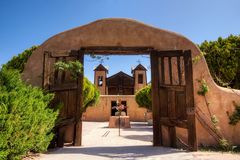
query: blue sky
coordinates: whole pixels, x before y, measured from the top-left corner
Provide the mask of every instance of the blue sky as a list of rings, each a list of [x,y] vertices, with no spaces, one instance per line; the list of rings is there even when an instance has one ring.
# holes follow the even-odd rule
[[[52,36],[58,33],[102,18],[119,17],[131,18],[157,27],[181,33],[196,43],[200,43],[206,40],[215,40],[220,36],[225,37],[232,33],[236,35],[240,33],[240,0],[152,0],[0,0],[0,64],[6,63],[11,57],[20,53],[33,45],[39,45]],[[149,59],[141,57],[121,57],[110,57],[110,60],[104,62],[104,65],[110,66],[110,75],[121,70],[130,73],[131,66],[138,64],[139,59],[144,65],[149,66]],[[95,62],[91,63],[86,61],[85,66],[85,75],[92,80],[93,76],[92,68],[99,63]],[[115,63],[119,61],[120,59],[121,63]],[[86,57],[87,60],[90,58]]]

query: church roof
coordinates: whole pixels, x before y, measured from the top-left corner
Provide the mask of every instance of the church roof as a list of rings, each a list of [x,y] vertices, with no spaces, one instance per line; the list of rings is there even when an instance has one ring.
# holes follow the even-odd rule
[[[93,70],[96,71],[106,71],[108,74],[108,69],[104,66],[101,64],[100,64]]]
[[[122,71],[119,72],[107,78],[107,80],[109,80],[118,76],[122,76],[127,77],[131,79],[133,79],[133,77],[127,74]]]
[[[141,64],[138,64],[136,67],[132,68],[132,73],[136,70],[146,70],[144,71],[148,70]]]

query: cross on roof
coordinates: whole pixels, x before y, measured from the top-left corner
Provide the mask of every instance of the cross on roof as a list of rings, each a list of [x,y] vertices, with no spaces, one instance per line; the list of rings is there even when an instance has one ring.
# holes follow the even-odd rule
[[[140,59],[139,58],[137,61],[140,65],[141,63]]]

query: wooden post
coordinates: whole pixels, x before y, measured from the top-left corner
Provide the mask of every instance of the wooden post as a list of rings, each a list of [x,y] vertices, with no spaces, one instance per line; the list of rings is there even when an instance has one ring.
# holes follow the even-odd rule
[[[188,140],[189,150],[192,151],[197,151],[198,148],[197,141],[195,117],[195,111],[194,100],[193,81],[192,61],[191,53],[190,49],[186,51],[184,51],[184,58],[185,70],[186,88],[186,106],[187,114],[188,132]]]
[[[82,109],[81,109],[83,106],[83,79],[84,75],[83,70],[82,68],[82,72],[79,76],[77,80],[77,98],[76,108],[75,123],[74,140],[74,146],[81,146],[82,144]],[[82,63],[82,67],[84,64],[84,53],[82,51],[78,51],[78,60]]]
[[[120,117],[121,115],[121,111],[119,114],[119,135],[120,137],[120,133],[121,121]]]
[[[172,126],[168,127],[169,136],[170,140],[170,146],[176,148],[177,147],[176,142],[177,138],[176,137],[176,130],[175,126]]]
[[[159,53],[152,51],[150,55],[151,63],[151,68],[152,86],[152,101],[153,119],[153,146],[158,146],[162,145],[162,134],[160,120],[160,113],[159,96],[159,72],[158,59],[159,59],[157,55]]]
[[[64,141],[65,131],[65,127],[59,127],[58,130],[57,136],[58,134],[57,141],[57,147],[63,147],[64,145]]]

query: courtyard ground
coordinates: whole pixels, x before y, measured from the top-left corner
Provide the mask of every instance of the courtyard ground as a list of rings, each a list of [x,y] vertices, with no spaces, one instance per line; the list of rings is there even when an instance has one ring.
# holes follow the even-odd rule
[[[226,160],[240,160],[240,154],[235,154],[216,152],[188,152],[181,150],[164,147],[152,147],[152,127],[147,125],[142,122],[132,122],[131,124],[132,128],[128,129],[121,129],[121,136],[118,136],[118,129],[111,129],[107,127],[109,123],[103,122],[83,122],[83,147],[66,147],[54,150],[47,153],[34,158],[37,160],[92,160],[123,159],[132,160],[132,159],[161,160]]]

